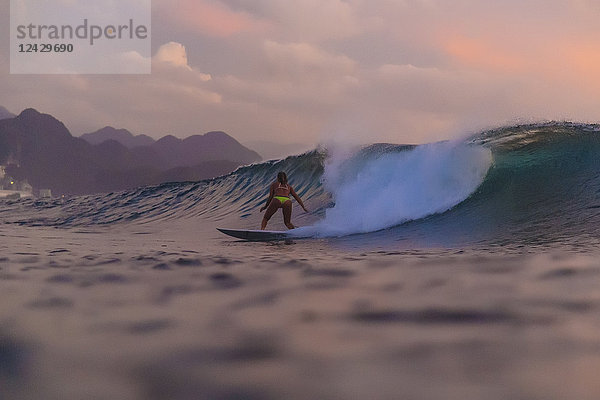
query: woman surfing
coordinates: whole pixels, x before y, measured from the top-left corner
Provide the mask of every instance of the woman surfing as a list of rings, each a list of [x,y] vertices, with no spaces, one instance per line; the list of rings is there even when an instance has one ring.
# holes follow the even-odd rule
[[[288,229],[295,229],[294,225],[291,223],[292,205],[290,194],[296,199],[305,212],[308,212],[300,198],[289,184],[285,172],[279,172],[277,175],[277,180],[271,184],[269,196],[265,205],[259,210],[261,212],[266,209],[266,211],[261,224],[261,230],[265,230],[267,223],[274,213],[280,208],[282,208],[284,220],[284,223]]]

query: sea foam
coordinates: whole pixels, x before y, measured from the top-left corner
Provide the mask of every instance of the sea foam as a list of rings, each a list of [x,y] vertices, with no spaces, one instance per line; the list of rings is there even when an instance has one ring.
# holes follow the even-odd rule
[[[375,231],[449,210],[469,197],[483,181],[492,163],[492,155],[489,149],[479,146],[455,142],[441,142],[418,146],[413,149],[392,153],[385,153],[372,159],[331,160],[326,166],[323,182],[327,191],[332,194],[336,206],[327,210],[325,218],[306,230],[312,230],[316,236],[337,236]]]

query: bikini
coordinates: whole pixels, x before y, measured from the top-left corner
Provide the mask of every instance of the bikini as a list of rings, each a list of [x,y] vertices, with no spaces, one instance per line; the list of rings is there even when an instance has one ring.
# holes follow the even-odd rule
[[[291,199],[290,198],[285,196],[274,196],[275,199],[279,200],[282,205],[287,201]],[[279,185],[277,188],[277,189],[281,189],[288,190],[289,193],[289,185],[282,186],[280,182]]]

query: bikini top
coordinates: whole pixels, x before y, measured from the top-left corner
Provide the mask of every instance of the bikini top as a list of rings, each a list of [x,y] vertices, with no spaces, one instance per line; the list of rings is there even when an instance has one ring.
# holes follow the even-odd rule
[[[282,185],[282,184],[278,182],[278,186],[275,190],[275,195],[280,196],[284,196],[289,197],[290,191],[290,186],[287,184]],[[277,194],[277,191],[283,191],[286,193],[284,194]]]

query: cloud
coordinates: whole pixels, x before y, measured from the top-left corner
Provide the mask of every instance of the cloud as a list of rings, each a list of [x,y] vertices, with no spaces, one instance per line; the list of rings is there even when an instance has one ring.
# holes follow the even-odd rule
[[[182,44],[174,42],[170,42],[160,46],[153,59],[157,62],[169,63],[175,66],[180,66],[185,68],[191,71],[191,67],[188,64],[188,60],[186,50]]]
[[[273,38],[279,40],[297,42],[307,41],[317,43],[323,41],[337,40],[356,36],[366,29],[372,21],[368,18],[362,18],[358,12],[357,1],[331,0],[306,0],[290,2],[284,1],[260,0],[224,0],[230,5],[256,16],[262,20],[268,21],[273,28],[271,32]]]
[[[178,27],[192,32],[215,37],[227,37],[242,33],[263,31],[268,28],[265,22],[257,19],[247,13],[234,11],[226,5],[218,1],[204,0],[172,0],[170,1],[162,0],[155,2],[155,13],[159,14]]]
[[[159,137],[167,133],[174,133],[181,136],[202,132],[203,121],[222,100],[222,96],[208,85],[212,77],[182,62],[185,58],[185,47],[178,43],[170,42],[160,47],[152,61],[152,75],[95,75],[36,76],[22,75],[10,75],[0,81],[0,93],[11,93],[10,100],[5,98],[1,101],[17,111],[31,106],[42,112],[50,113],[63,120],[75,135],[95,130],[107,124],[130,129],[135,132],[146,133]],[[131,53],[121,55],[129,61],[135,60],[140,61],[141,56]],[[216,122],[210,129],[218,129]],[[63,99],[59,103],[55,99]]]
[[[492,79],[486,74],[479,71],[469,71],[432,67],[419,67],[409,64],[385,64],[370,72],[371,77],[369,85],[361,95],[361,108],[376,110],[377,128],[386,132],[387,139],[396,136],[399,140],[413,142],[438,140],[449,136],[453,136],[487,126],[489,122],[498,123],[508,120],[519,112],[519,104],[514,101],[514,97],[519,95],[524,86],[504,77],[496,77]]]
[[[491,71],[516,73],[523,70],[527,65],[528,60],[510,50],[484,40],[480,38],[467,37],[459,35],[455,35],[445,39],[444,48],[448,55],[450,55],[454,61],[467,67]]]
[[[155,0],[152,30],[154,46],[151,76],[68,77],[0,76],[0,104],[13,110],[33,106],[61,117],[78,133],[109,123],[158,136],[169,132],[180,136],[212,129],[224,129],[243,140],[259,139],[316,141],[339,132],[367,141],[422,142],[443,139],[484,127],[491,127],[521,119],[568,119],[592,121],[600,119],[600,75],[596,72],[600,59],[600,32],[597,28],[598,1],[588,0],[507,1],[445,0],[305,0],[294,2],[267,0]],[[1,50],[0,55],[9,53],[7,40]]]
[[[231,75],[216,78],[215,83],[228,101],[247,102],[262,108],[267,107],[265,111],[285,109],[290,112],[310,113],[321,116],[339,106],[346,96],[358,86],[358,70],[355,62],[346,56],[328,52],[318,47],[305,43],[281,43],[266,39],[261,50],[263,55],[259,75],[250,77]]]
[[[330,53],[308,43],[280,43],[270,40],[266,40],[263,45],[264,52],[268,65],[270,74],[297,79],[303,82],[307,80],[312,81],[318,80],[319,82],[327,80],[346,77],[354,73],[355,69],[355,61],[344,55]]]

